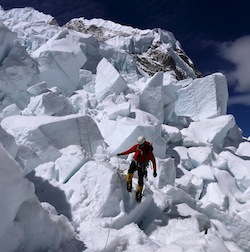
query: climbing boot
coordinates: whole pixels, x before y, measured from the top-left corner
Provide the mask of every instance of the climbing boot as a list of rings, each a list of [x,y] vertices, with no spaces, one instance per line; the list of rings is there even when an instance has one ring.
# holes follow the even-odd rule
[[[131,181],[127,181],[127,191],[130,192],[132,191],[132,182]]]
[[[137,202],[141,202],[142,196],[142,194],[143,186],[139,186],[138,184],[136,194],[136,198]]]
[[[132,173],[128,173],[127,176],[126,181],[127,179],[127,191],[130,192],[132,191],[132,182],[133,174]]]

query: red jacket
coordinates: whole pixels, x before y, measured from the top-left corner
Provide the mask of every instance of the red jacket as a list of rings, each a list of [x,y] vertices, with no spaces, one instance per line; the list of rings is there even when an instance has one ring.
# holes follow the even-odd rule
[[[156,163],[154,155],[152,151],[152,147],[150,143],[146,141],[142,146],[136,144],[129,149],[119,154],[124,155],[126,155],[135,152],[134,156],[133,158],[137,161],[141,163],[148,163],[149,160],[151,160],[153,164],[153,170],[156,171]]]

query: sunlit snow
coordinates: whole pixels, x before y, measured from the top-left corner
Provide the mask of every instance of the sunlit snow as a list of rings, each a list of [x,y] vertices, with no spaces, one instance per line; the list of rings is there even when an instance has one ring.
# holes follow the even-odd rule
[[[65,252],[97,251],[192,252],[235,252],[250,251],[250,188],[250,139],[243,138],[235,118],[226,111],[228,96],[226,76],[220,73],[199,77],[191,62],[172,33],[160,29],[142,30],[99,19],[88,20],[84,18],[73,19],[65,26],[59,28],[52,16],[41,13],[31,8],[4,10],[0,8],[0,126],[0,252],[34,251]],[[136,143],[136,138],[143,134],[154,148],[158,176],[154,178],[151,162],[148,168],[148,177],[144,179],[145,184],[142,201],[138,203],[135,199],[135,189],[130,194],[126,188],[126,174],[133,155],[116,157],[116,154],[126,150]],[[138,185],[136,172],[133,181],[133,190]]]

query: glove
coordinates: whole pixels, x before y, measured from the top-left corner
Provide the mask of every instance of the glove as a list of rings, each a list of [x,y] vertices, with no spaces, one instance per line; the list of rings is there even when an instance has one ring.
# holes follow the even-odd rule
[[[156,169],[155,171],[154,169],[153,176],[154,177],[158,176],[157,175]]]
[[[120,153],[115,154],[118,156],[119,156],[123,155]]]

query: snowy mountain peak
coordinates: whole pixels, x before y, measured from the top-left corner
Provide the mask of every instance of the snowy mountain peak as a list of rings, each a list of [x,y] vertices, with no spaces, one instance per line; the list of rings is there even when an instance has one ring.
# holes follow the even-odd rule
[[[77,18],[70,21],[65,25],[67,28],[92,35],[96,37],[100,40],[114,47],[125,50],[127,53],[131,54],[135,61],[140,67],[140,68],[151,76],[157,72],[162,71],[164,72],[173,70],[179,80],[191,77],[202,77],[200,73],[195,67],[191,60],[182,49],[180,44],[174,37],[173,33],[160,29],[161,28],[150,30],[151,29],[142,30],[128,26],[124,26],[113,22],[101,19],[93,19],[89,20],[84,18]]]
[[[124,37],[134,35],[146,34],[152,31],[150,30],[143,30],[123,25],[107,20],[106,20],[99,18],[88,19],[84,18],[74,18],[64,25],[67,27],[81,32],[85,31],[89,33],[93,32],[93,34],[97,34],[98,36],[98,28],[101,33],[102,33],[103,39],[108,39],[112,37],[114,37],[118,35],[123,35]]]
[[[55,18],[50,15],[40,12],[31,7],[19,8],[15,8],[5,11],[0,5],[0,9],[1,19],[2,21],[7,20],[9,20],[9,22],[21,21],[24,22],[40,22],[44,23],[57,24]]]

